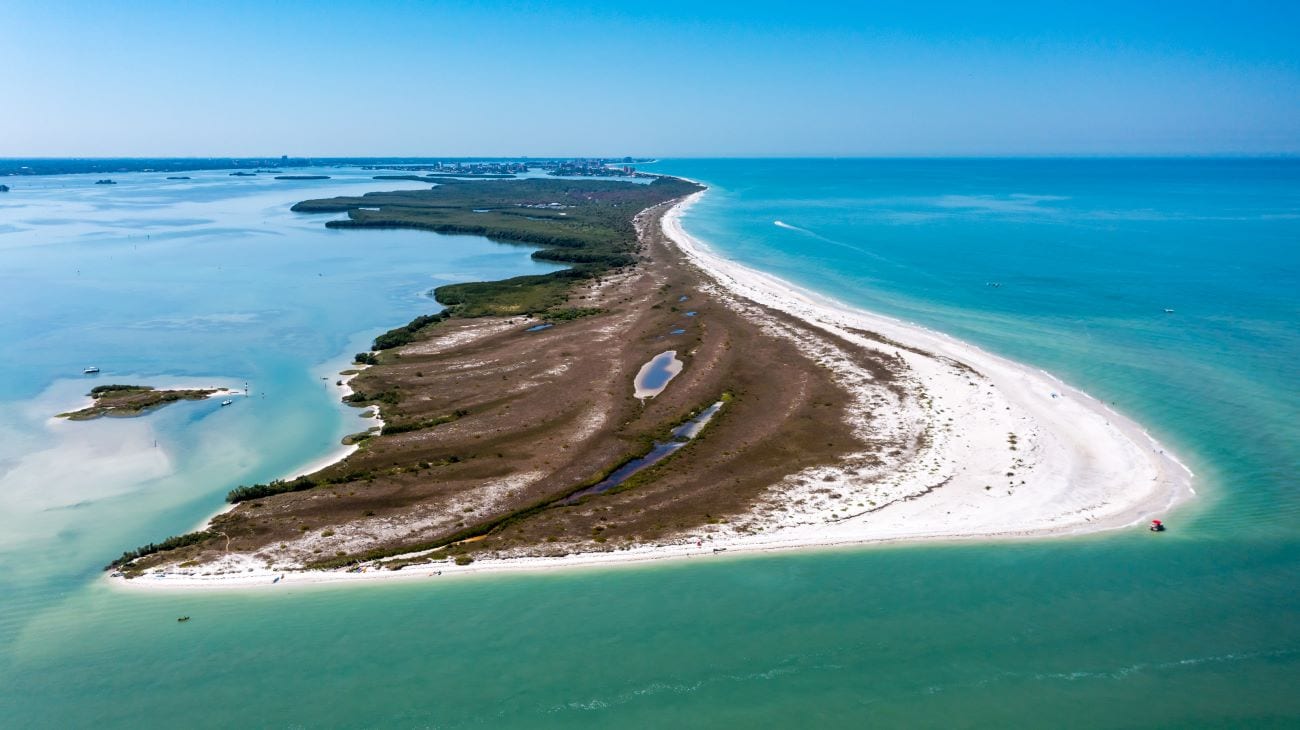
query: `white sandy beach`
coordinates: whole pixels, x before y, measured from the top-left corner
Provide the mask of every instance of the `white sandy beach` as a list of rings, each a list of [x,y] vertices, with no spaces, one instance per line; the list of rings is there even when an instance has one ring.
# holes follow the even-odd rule
[[[1043,371],[1002,358],[941,333],[868,312],[807,292],[779,279],[722,258],[685,232],[680,223],[681,212],[698,198],[698,193],[664,216],[665,232],[727,291],[793,315],[856,343],[900,356],[921,377],[935,428],[929,454],[915,462],[925,473],[900,474],[895,494],[906,499],[865,519],[847,518],[820,532],[829,537],[868,541],[883,539],[985,537],[1087,532],[1136,524],[1193,495],[1191,472],[1135,423],[1100,402]],[[855,329],[876,333],[898,344],[967,365],[982,377],[927,356],[854,334]],[[919,496],[921,482],[936,487],[932,492]],[[1015,434],[1018,448],[1009,450],[1008,437]]]
[[[116,583],[134,588],[265,587],[375,580],[427,579],[477,573],[624,564],[671,558],[913,540],[996,539],[1083,533],[1139,525],[1194,495],[1191,472],[1135,423],[1045,372],[1002,358],[938,332],[847,306],[721,257],[682,230],[681,215],[703,192],[675,205],[663,218],[664,231],[717,285],[705,293],[729,301],[776,330],[781,329],[756,304],[793,315],[848,342],[903,359],[913,375],[907,396],[889,401],[867,372],[856,371],[834,352],[813,352],[850,390],[857,428],[915,436],[916,450],[867,469],[861,465],[810,469],[773,486],[769,505],[758,510],[748,523],[711,525],[672,544],[634,546],[629,549],[552,558],[524,557],[480,560],[464,567],[446,563],[365,572],[276,570],[251,557],[234,556],[202,568],[209,576],[174,569]]]

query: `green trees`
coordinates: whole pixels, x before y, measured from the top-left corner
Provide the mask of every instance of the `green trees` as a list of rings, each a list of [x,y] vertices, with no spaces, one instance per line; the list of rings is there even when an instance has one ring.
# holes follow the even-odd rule
[[[216,533],[207,530],[193,532],[168,538],[159,543],[150,543],[130,551],[125,551],[122,555],[107,566],[109,569],[121,566],[141,557],[159,552],[171,550],[200,543],[216,536]]]
[[[343,401],[354,405],[376,401],[392,405],[396,405],[400,400],[400,396],[396,390],[390,389],[373,394],[369,394],[362,392],[355,392],[343,398]]]
[[[133,391],[148,391],[154,389],[149,386],[116,384],[108,384],[93,387],[88,395],[97,398],[114,392]]]
[[[243,486],[238,487],[229,491],[225,500],[230,503],[236,503],[283,493],[309,490],[317,486],[317,482],[305,475],[292,480],[275,480],[268,483]]]
[[[448,311],[445,309],[438,313],[431,315],[420,315],[407,324],[401,327],[395,328],[377,337],[372,345],[372,349],[378,351],[395,348],[409,343],[414,340],[415,336],[420,330],[445,320],[448,316]],[[358,362],[362,361],[358,355]]]
[[[571,288],[579,282],[635,263],[638,243],[634,218],[641,210],[704,189],[695,183],[671,177],[659,177],[649,184],[615,181],[539,179],[469,181],[444,179],[434,189],[398,191],[300,202],[292,208],[298,212],[346,213],[348,218],[328,221],[326,226],[337,228],[417,228],[445,234],[481,235],[500,242],[535,245],[534,259],[573,265],[568,269],[541,275],[523,276],[501,281],[456,284],[435,288],[434,297],[449,308],[430,321],[417,324],[422,318],[377,337],[374,350],[390,349],[411,342],[418,330],[451,315],[467,317],[537,314],[564,304]]]

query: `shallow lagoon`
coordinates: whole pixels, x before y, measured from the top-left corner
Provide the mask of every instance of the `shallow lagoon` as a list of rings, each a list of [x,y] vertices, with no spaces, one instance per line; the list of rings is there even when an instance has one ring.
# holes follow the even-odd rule
[[[293,214],[288,207],[305,198],[398,188],[404,184],[370,180],[371,172],[332,169],[329,181],[276,181],[267,176],[233,178],[225,172],[194,172],[183,182],[148,173],[116,174],[117,186],[93,186],[94,175],[21,178],[0,201],[0,312],[0,444],[0,590],[31,607],[7,610],[0,628],[0,647],[53,595],[78,587],[121,550],[193,528],[223,505],[223,493],[233,486],[289,475],[340,449],[340,438],[357,430],[358,411],[338,403],[337,374],[377,333],[440,307],[425,293],[443,283],[554,270],[529,259],[530,248],[496,244],[477,237],[446,237],[419,231],[334,231],[323,227],[329,216]],[[74,423],[50,418],[83,401],[93,384],[121,383],[249,388],[249,396],[224,409],[217,401],[179,403],[139,418]],[[95,377],[81,374],[90,363],[102,368]]]

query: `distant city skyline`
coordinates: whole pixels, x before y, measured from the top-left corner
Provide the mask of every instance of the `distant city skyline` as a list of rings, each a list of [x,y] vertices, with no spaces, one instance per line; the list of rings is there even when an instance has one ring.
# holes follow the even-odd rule
[[[1048,9],[1039,4],[885,3],[866,8],[764,2],[691,4],[666,0],[635,9],[596,3],[331,3],[111,4],[10,1],[1,5],[0,157],[253,156],[663,156],[821,156],[1294,155],[1300,151],[1300,4],[1104,3]]]

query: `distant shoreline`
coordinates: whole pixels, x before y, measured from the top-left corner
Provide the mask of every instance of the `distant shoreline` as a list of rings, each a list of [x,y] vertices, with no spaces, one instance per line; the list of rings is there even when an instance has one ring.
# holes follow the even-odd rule
[[[401,170],[409,166],[428,166],[440,163],[493,163],[525,160],[536,165],[571,159],[567,157],[503,158],[488,157],[205,157],[183,158],[0,158],[0,178],[56,175],[142,172],[165,173],[236,170],[269,172],[303,168],[346,167]],[[630,164],[644,164],[646,160],[639,158]],[[622,158],[608,158],[612,163]]]

